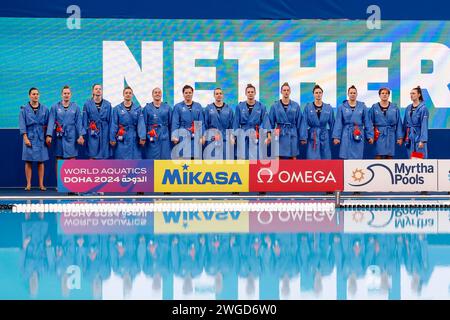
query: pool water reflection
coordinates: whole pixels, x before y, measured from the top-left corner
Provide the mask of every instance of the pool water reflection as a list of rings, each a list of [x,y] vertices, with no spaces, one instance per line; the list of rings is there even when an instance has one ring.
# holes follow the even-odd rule
[[[0,299],[246,299],[450,299],[450,232],[439,230],[437,225],[447,225],[449,217],[449,211],[435,211],[421,214],[423,219],[437,219],[426,223],[436,229],[428,229],[416,221],[410,223],[414,228],[397,223],[390,226],[389,214],[369,211],[336,212],[336,228],[330,228],[330,221],[325,221],[325,227],[316,221],[315,227],[286,229],[278,223],[271,229],[265,225],[264,232],[252,232],[252,228],[231,228],[232,232],[226,232],[226,228],[214,233],[207,227],[191,230],[180,221],[182,232],[156,232],[157,217],[139,216],[146,221],[142,226],[107,227],[80,225],[67,227],[68,214],[29,214],[7,213],[0,216]],[[355,223],[365,220],[370,228],[359,228]],[[245,223],[251,222],[251,215]]]

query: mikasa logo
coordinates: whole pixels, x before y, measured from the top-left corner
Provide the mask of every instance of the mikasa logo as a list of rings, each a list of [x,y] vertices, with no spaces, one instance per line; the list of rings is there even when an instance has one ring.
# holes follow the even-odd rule
[[[233,184],[242,185],[242,181],[240,176],[238,172],[232,172],[230,175],[228,172],[224,171],[215,172],[215,173],[208,171],[188,171],[189,167],[186,163],[182,167],[183,169],[180,173],[180,169],[169,170],[171,169],[166,169],[163,176],[162,183],[164,185],[168,184],[173,185],[173,184],[184,185],[196,185],[215,184],[224,185],[228,184],[231,185]]]
[[[164,219],[164,223],[169,224],[173,223],[176,224],[182,222],[182,227],[187,228],[190,222],[196,222],[200,223],[202,222],[227,221],[225,220],[237,221],[242,213],[238,211],[225,211],[221,212],[211,211],[190,211],[192,212],[184,211],[164,211],[163,214]]]

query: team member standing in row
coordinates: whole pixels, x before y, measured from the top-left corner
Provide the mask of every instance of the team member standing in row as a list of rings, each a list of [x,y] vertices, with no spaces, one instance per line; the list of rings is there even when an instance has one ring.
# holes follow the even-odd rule
[[[172,113],[171,107],[166,103],[162,101],[162,90],[159,88],[154,88],[152,91],[153,102],[147,103],[143,110],[143,118],[145,123],[147,140],[144,149],[145,159],[170,159],[171,147],[170,136],[170,132]]]
[[[86,135],[87,154],[90,159],[107,159],[112,156],[112,152],[109,141],[111,116],[112,114],[112,108],[111,103],[103,98],[102,93],[102,86],[99,84],[94,84],[92,88],[92,98],[87,101],[86,102],[83,107],[83,124]]]
[[[379,91],[380,102],[374,104],[369,111],[369,115],[374,127],[374,141],[376,152],[375,159],[393,159],[395,152],[395,143],[401,146],[403,138],[403,131],[400,111],[396,104],[389,102],[390,90],[387,88],[381,88]]]
[[[299,153],[299,142],[301,138],[301,132],[303,117],[300,107],[298,103],[290,99],[291,88],[286,81],[281,87],[282,98],[274,103],[271,108],[269,114],[269,118],[272,129],[272,138],[276,141],[278,141],[278,156],[281,158],[295,159]]]
[[[44,185],[44,162],[49,159],[47,147],[45,143],[45,132],[47,125],[49,116],[49,112],[46,106],[40,104],[39,99],[39,92],[37,88],[31,88],[29,91],[29,101],[26,105],[21,107],[19,118],[19,129],[23,139],[22,156],[22,160],[25,161],[26,191],[31,191],[32,166],[33,162],[37,162],[38,172],[39,187],[41,191],[45,191],[46,189]]]
[[[367,107],[364,102],[357,101],[357,89],[352,85],[348,90],[348,100],[345,100],[338,108],[332,136],[334,145],[340,144],[340,148],[339,157],[342,159],[363,159],[364,147],[364,139],[366,139],[369,144],[373,144],[373,126],[370,120]]]
[[[255,99],[256,89],[252,84],[248,84],[245,90],[247,100],[239,103],[236,107],[233,125],[233,130],[243,129],[245,133],[247,130],[251,130],[251,135],[245,134],[245,139],[238,139],[237,144],[237,159],[258,159],[260,139],[260,133],[259,129],[271,130],[270,122],[266,111],[266,107],[260,102]],[[271,139],[271,135],[269,131],[267,134],[267,138],[263,137],[266,145],[270,143]],[[254,153],[256,149],[256,154]]]
[[[322,101],[323,91],[319,85],[315,85],[313,89],[314,102],[306,104],[303,115],[305,127],[302,131],[304,135],[302,138],[302,144],[307,144],[306,159],[331,159],[330,136],[329,131],[333,131],[335,120],[333,109],[330,104],[327,104]]]
[[[423,154],[423,158],[428,158],[427,142],[428,140],[428,126],[429,112],[425,105],[420,85],[410,91],[410,96],[413,104],[408,105],[406,110],[403,123],[405,135],[405,143],[409,159],[414,152]]]
[[[221,88],[216,88],[214,91],[214,102],[206,106],[204,112],[205,130],[216,129],[216,131],[212,137],[206,137],[209,146],[212,142],[214,145],[214,150],[211,155],[214,159],[220,158],[221,159],[226,159],[229,157],[232,145],[229,141],[231,141],[231,137],[227,137],[227,130],[232,129],[233,127],[234,114],[232,109],[223,100],[223,92]],[[220,153],[221,156],[216,155],[216,151]]]
[[[172,117],[172,140],[175,145],[183,141],[185,138],[190,140],[190,155],[182,153],[176,156],[179,156],[183,159],[193,159],[195,155],[195,149],[197,149],[200,154],[201,159],[202,148],[201,145],[204,144],[205,140],[202,135],[205,131],[205,126],[202,106],[198,103],[193,101],[193,94],[194,90],[190,85],[185,85],[182,90],[184,98],[184,101],[177,103],[174,107]],[[196,129],[201,131],[199,134],[201,137],[199,145],[194,145],[195,141],[194,136],[196,133]],[[176,130],[181,129],[187,130],[188,135],[180,135],[180,132]],[[201,127],[196,128],[194,122],[198,122],[201,122]]]
[[[126,87],[123,91],[124,101],[113,109],[110,127],[110,144],[115,148],[114,153],[114,159],[142,159],[142,147],[145,143],[146,139],[145,126],[144,120],[140,106],[132,101],[133,97],[133,91],[130,87]]]
[[[82,122],[82,115],[79,106],[75,103],[70,101],[72,95],[70,87],[66,85],[62,90],[62,100],[51,107],[48,124],[46,141],[48,146],[54,141],[54,152],[57,160],[62,159],[74,159],[78,154],[78,149],[77,145],[84,145],[84,140],[83,136],[85,132]]]

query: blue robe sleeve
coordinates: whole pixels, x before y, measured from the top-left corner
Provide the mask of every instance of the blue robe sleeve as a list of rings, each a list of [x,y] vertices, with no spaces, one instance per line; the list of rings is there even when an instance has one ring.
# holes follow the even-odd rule
[[[261,121],[261,125],[264,130],[265,128],[268,132],[272,132],[268,114],[264,105],[262,105]]]
[[[88,128],[88,104],[87,102],[83,105],[82,116],[82,124],[84,128],[86,134],[86,128]]]
[[[300,128],[298,135],[300,140],[302,140],[306,141],[308,138],[308,109],[306,105],[305,108],[301,113],[302,113],[302,118]]]
[[[427,142],[428,140],[428,124],[429,112],[427,108],[425,107],[424,106],[421,116],[421,130],[420,135],[419,142]]]
[[[117,107],[115,107],[114,109],[113,107],[112,114],[110,124],[110,141],[115,142],[116,142],[116,134],[118,130],[118,120],[119,122]]]
[[[168,128],[169,136],[169,140],[171,140],[172,132],[172,123],[173,109],[170,105],[169,107],[168,120]]]
[[[333,108],[331,106],[331,116],[330,116],[328,124],[331,132],[333,132],[334,127],[335,123],[335,117]],[[306,118],[305,121],[306,123]]]
[[[275,129],[276,117],[275,108],[276,104],[273,104],[269,112],[269,120],[272,128]]]
[[[85,131],[83,126],[82,115],[79,107],[77,105],[76,107],[75,121],[77,132],[77,138],[85,134]]]
[[[235,114],[233,122],[233,129],[236,130],[240,128],[240,109],[238,104],[235,108]]]
[[[21,107],[21,109],[19,115],[19,125],[20,135],[27,133],[26,122],[26,116],[25,107]]]
[[[374,106],[372,106],[368,111],[368,115],[373,125],[375,124],[374,110]]]
[[[227,128],[232,129],[233,129],[233,126],[235,117],[235,113],[230,107],[231,111],[230,116],[229,122],[230,121]]]
[[[396,114],[397,121],[396,128],[396,140],[401,139],[404,137],[404,133],[403,126],[399,109],[397,107]]]
[[[174,133],[174,131],[180,128],[180,109],[175,106],[172,113],[172,129],[171,127],[173,137],[179,139],[179,135],[176,133]]]
[[[107,117],[107,121],[109,125],[111,124],[112,114],[112,107],[109,103]]]
[[[209,114],[208,105],[203,111],[203,113],[205,125],[207,128],[208,130],[210,121],[209,117]]]
[[[305,107],[304,111],[301,111],[300,107],[298,113],[297,118],[297,127],[299,140],[303,140],[306,141],[307,139],[307,108]]]
[[[367,107],[363,102],[363,114],[364,128],[366,139],[373,139],[374,137],[374,133],[373,124],[369,115],[369,112]]]
[[[138,135],[141,140],[145,140],[146,138],[146,124],[144,118],[144,112],[142,108],[140,107],[138,108],[140,108],[138,112],[138,123],[137,127],[138,131]]]
[[[48,125],[49,115],[50,114],[49,109],[45,107],[44,112],[44,121],[46,127]],[[46,134],[46,132],[43,133]]]
[[[49,136],[53,136],[53,132],[56,118],[56,105],[55,105],[51,107],[49,114],[48,122],[47,127],[47,131],[46,135]]]
[[[406,109],[405,112],[403,120],[402,128],[403,126],[404,137],[406,137],[407,127],[407,115],[408,109]]]
[[[343,123],[342,104],[339,107],[338,105],[337,111],[335,124],[332,133],[332,138],[341,140],[342,137]]]
[[[198,120],[201,121],[202,125],[202,130],[201,135],[204,136],[206,132],[206,125],[204,115],[204,111],[202,107],[201,106],[200,104],[201,112],[199,114],[200,119]]]
[[[141,113],[144,120],[144,122],[146,130],[147,130],[147,126],[149,122],[148,117],[148,110],[146,105],[143,109],[142,107],[142,111]]]

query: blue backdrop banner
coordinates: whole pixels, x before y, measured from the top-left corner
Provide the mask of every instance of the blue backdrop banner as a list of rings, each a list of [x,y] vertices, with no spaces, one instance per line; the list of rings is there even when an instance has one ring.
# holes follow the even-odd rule
[[[72,86],[73,100],[81,106],[89,98],[92,83],[103,83],[104,96],[115,105],[121,102],[123,85],[127,82],[134,90],[136,101],[142,105],[150,101],[152,87],[162,87],[165,101],[172,104],[182,100],[181,87],[190,83],[196,90],[193,98],[204,106],[213,100],[212,89],[222,87],[225,94],[225,101],[231,105],[245,99],[244,88],[247,83],[255,84],[258,98],[268,107],[279,97],[279,85],[287,80],[292,87],[292,98],[303,105],[312,99],[311,88],[318,82],[324,90],[324,101],[335,106],[346,98],[346,88],[350,85],[357,85],[360,99],[369,107],[379,99],[377,91],[382,85],[392,88],[392,100],[404,109],[410,102],[409,91],[418,85],[426,89],[425,96],[426,104],[430,111],[430,128],[448,128],[450,121],[450,54],[450,21],[381,21],[380,30],[368,21],[316,20],[277,21],[249,20],[162,20],[92,19],[0,18],[1,71],[0,82],[0,128],[18,128],[19,106],[27,102],[29,87],[38,87],[41,92],[41,102],[49,106],[60,100],[61,87],[66,84]]]

